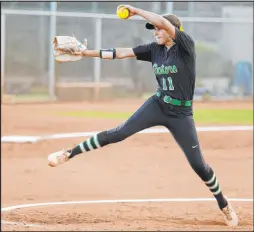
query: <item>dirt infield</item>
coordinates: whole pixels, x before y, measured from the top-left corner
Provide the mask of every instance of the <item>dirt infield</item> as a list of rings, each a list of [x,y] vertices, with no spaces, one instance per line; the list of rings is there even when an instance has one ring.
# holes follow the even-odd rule
[[[80,143],[83,139],[79,138],[47,140],[32,144],[2,144],[2,207],[24,204],[94,200],[137,199],[148,199],[165,198],[169,199],[182,198],[188,199],[201,198],[212,198],[212,194],[191,169],[184,155],[170,134],[137,134],[122,142],[105,147],[77,157],[69,162],[56,168],[47,167],[47,157],[49,153]],[[76,204],[49,206],[31,207],[2,212],[2,220],[6,220],[2,226],[2,230],[42,231],[57,230],[176,230],[253,230],[253,202],[241,202],[237,201],[232,203],[239,216],[239,227],[231,229],[225,226],[217,205],[215,201],[183,202],[173,202],[108,203],[94,204]],[[81,109],[96,110],[133,111],[137,109],[142,102],[138,101],[127,102],[121,102],[93,104],[89,103],[73,103],[2,105],[2,135],[43,135],[57,133],[65,133],[104,130],[118,125],[123,120],[78,118],[63,116],[59,118],[54,113],[63,110],[77,110]],[[215,170],[223,191],[228,198],[247,199],[253,198],[253,131],[225,131],[221,132],[198,132],[205,159]],[[224,102],[221,103],[196,103],[195,108],[252,108],[251,102],[229,104]]]

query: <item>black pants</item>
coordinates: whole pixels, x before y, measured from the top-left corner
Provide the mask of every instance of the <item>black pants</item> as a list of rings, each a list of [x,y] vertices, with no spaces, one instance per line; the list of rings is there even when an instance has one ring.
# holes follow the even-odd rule
[[[156,96],[152,96],[125,122],[119,126],[113,129],[101,133],[97,136],[102,146],[113,143],[119,142],[140,131],[154,126],[165,126],[170,131],[184,153],[188,161],[193,169],[200,177],[203,181],[207,181],[211,178],[210,169],[209,165],[205,163],[201,151],[193,118],[193,116],[175,117],[171,117],[166,115],[162,110],[159,104],[159,101]]]

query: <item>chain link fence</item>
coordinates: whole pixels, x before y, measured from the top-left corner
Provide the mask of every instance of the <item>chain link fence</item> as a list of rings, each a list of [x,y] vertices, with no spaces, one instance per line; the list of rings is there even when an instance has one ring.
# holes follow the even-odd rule
[[[196,43],[197,67],[197,96],[205,92],[215,97],[220,98],[239,96],[252,96],[253,92],[253,25],[252,19],[240,17],[242,21],[231,22],[216,18],[210,21],[205,18],[187,18],[182,19],[185,31],[193,36]],[[4,93],[19,95],[40,92],[48,94],[52,83],[49,68],[50,46],[52,46],[52,39],[49,32],[51,26],[50,15],[12,14],[5,13],[4,34],[5,38],[4,51],[4,73],[2,70],[2,78],[4,78]],[[87,37],[89,49],[93,49],[117,47],[133,47],[137,45],[154,41],[153,33],[145,29],[143,20],[119,20],[114,16],[106,18],[102,16],[99,30],[101,35],[101,47],[97,47],[96,38],[98,31],[98,17],[74,17],[56,16],[56,35],[74,35],[81,40]],[[110,83],[116,88],[124,92],[143,94],[147,92],[154,92],[156,88],[156,82],[152,70],[151,64],[130,59],[109,61],[100,59],[100,70],[99,75],[100,81]],[[62,64],[55,64],[55,78],[57,83],[75,83],[94,82],[97,71],[95,67],[96,58],[86,58],[81,61]],[[46,13],[50,9],[44,7]],[[32,13],[34,9],[29,9]]]

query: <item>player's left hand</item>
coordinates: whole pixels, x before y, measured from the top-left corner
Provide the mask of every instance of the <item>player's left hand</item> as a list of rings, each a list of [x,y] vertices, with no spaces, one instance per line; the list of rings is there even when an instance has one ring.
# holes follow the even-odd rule
[[[54,54],[55,60],[59,62],[66,62],[75,61],[79,60],[83,58],[82,53],[83,51],[87,49],[87,41],[85,38],[84,43],[82,43],[77,40],[75,36],[55,36],[53,40]]]
[[[137,14],[137,8],[130,5],[120,5],[116,8],[118,9],[122,7],[122,10],[127,9],[129,10],[130,14],[128,18],[133,16]]]

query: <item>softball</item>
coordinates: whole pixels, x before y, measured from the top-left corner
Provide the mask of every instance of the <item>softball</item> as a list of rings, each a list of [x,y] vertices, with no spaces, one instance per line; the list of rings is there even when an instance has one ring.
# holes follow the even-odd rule
[[[124,7],[119,7],[117,10],[117,16],[122,19],[127,19],[129,17],[130,13],[128,9],[121,9]]]

